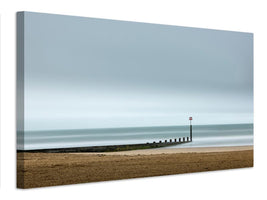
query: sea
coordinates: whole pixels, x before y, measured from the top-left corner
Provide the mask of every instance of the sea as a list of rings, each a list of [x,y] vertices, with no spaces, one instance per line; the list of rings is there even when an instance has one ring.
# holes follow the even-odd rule
[[[189,125],[185,126],[166,126],[144,127],[111,128],[95,129],[60,130],[25,131],[23,135],[20,131],[17,136],[18,142],[17,149],[22,150],[47,149],[56,148],[79,147],[112,145],[137,144],[151,142],[157,142],[176,138],[189,137],[190,133]],[[193,141],[189,143],[179,144],[163,148],[177,148],[200,147],[238,146],[249,145],[253,145],[253,124],[223,124],[221,125],[193,125]],[[24,134],[24,140],[22,139]]]

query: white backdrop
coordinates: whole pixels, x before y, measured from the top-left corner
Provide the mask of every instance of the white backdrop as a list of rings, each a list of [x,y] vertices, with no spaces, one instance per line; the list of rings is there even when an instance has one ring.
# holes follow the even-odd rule
[[[177,1],[163,0],[159,1],[153,0],[136,0],[132,1],[120,0],[61,0],[23,0],[0,0],[1,26],[1,144],[1,176],[0,198],[5,199],[54,199],[126,199],[173,199],[177,198],[198,199],[266,199],[266,193],[267,165],[266,152],[267,132],[265,124],[266,97],[267,37],[267,28],[266,23],[267,15],[265,1],[255,0],[227,0],[219,1],[209,0],[195,1],[191,0]],[[15,109],[15,66],[16,62],[15,27],[15,11],[31,11],[92,17],[144,22],[217,29],[250,32],[254,32],[254,75],[255,92],[254,107],[255,111],[254,118],[255,130],[255,168],[242,169],[169,176],[94,183],[25,190],[16,190]]]

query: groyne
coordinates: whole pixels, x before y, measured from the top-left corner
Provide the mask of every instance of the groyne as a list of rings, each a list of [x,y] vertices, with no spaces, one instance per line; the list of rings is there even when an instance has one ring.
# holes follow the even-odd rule
[[[165,140],[156,141],[138,144],[134,144],[116,145],[99,146],[79,147],[59,148],[44,149],[24,150],[17,150],[17,152],[39,153],[69,153],[90,152],[108,152],[125,151],[129,150],[146,149],[157,148],[164,147],[181,144],[187,143],[192,141],[193,140],[189,137],[184,137],[180,138],[177,138]]]

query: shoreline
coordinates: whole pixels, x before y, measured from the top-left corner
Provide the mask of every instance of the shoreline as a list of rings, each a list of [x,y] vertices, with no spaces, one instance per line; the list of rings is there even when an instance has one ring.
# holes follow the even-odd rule
[[[210,147],[195,147],[175,148],[165,148],[145,149],[141,149],[124,151],[112,152],[93,152],[73,153],[70,154],[77,154],[84,155],[82,154],[97,155],[148,155],[163,154],[167,154],[186,153],[214,153],[221,152],[238,151],[253,150],[253,145],[247,145],[245,146],[230,146]]]
[[[17,174],[18,178],[17,186],[20,188],[30,188],[61,185],[83,183],[124,179],[157,176],[177,174],[219,170],[250,167],[253,167],[253,146],[233,146],[231,147],[212,147],[164,149],[163,148],[155,149],[138,150],[114,152],[90,153],[17,153]]]

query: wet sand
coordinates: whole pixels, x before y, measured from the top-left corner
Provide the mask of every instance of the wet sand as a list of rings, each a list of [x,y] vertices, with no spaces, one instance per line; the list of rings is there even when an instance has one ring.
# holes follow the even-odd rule
[[[17,184],[19,188],[29,188],[60,185],[81,183],[123,179],[143,177],[166,175],[206,171],[229,169],[236,168],[253,167],[253,146],[242,146],[238,147],[217,147],[168,149],[158,148],[160,149],[138,150],[117,152],[99,153],[17,153],[17,160],[18,180]]]

